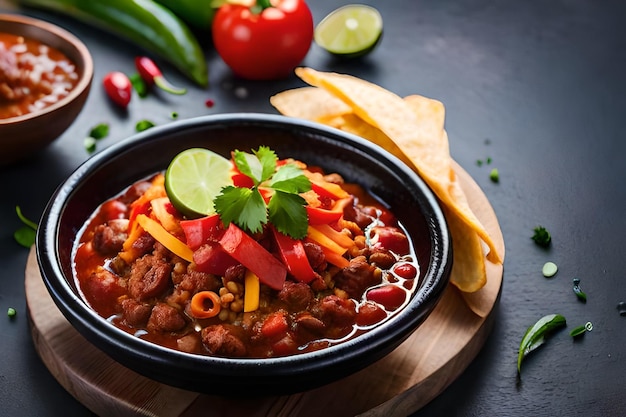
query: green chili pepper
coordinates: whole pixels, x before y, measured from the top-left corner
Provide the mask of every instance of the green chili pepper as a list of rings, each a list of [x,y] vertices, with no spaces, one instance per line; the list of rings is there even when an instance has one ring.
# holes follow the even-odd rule
[[[562,315],[558,314],[549,314],[538,320],[535,324],[528,328],[521,342],[519,349],[517,365],[518,375],[521,371],[521,364],[524,358],[531,352],[543,344],[547,335],[554,330],[565,325],[567,320]]]
[[[204,87],[208,84],[208,72],[204,54],[197,40],[187,25],[171,11],[163,6],[150,0],[15,0],[22,5],[47,9],[62,13],[127,39],[168,61],[197,84]]]
[[[169,9],[192,27],[203,30],[209,30],[211,27],[214,15],[217,8],[222,4],[226,2],[225,0],[156,0],[156,1]]]

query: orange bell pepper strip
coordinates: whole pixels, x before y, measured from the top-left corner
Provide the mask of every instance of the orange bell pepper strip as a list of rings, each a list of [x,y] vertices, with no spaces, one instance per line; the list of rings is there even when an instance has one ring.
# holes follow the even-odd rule
[[[244,312],[250,312],[255,311],[259,308],[260,300],[260,280],[253,272],[248,269],[245,274],[244,279]]]
[[[189,262],[193,262],[193,252],[187,245],[171,234],[160,224],[156,221],[143,214],[139,214],[136,219],[139,225],[156,240],[173,253],[185,260]]]

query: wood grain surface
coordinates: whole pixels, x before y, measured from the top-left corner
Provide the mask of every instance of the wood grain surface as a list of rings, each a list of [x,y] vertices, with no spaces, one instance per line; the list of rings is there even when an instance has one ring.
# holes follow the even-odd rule
[[[40,276],[35,253],[32,249],[25,270],[25,291],[34,345],[42,360],[59,383],[79,401],[96,414],[110,416],[124,416],[139,415],[169,417],[193,417],[207,414],[210,409],[210,416],[318,416],[322,412],[336,416],[405,416],[418,410],[438,395],[460,375],[479,352],[491,330],[494,317],[494,306],[499,302],[503,269],[502,265],[487,264],[488,284],[478,292],[470,295],[462,294],[451,286],[446,289],[440,302],[424,323],[402,344],[386,357],[357,373],[323,387],[293,395],[255,398],[245,396],[230,398],[200,394],[168,386],[146,378],[117,363],[85,339],[67,322],[50,297]],[[481,189],[462,168],[455,164],[455,170],[472,208],[492,236],[504,257],[503,237],[495,213]]]

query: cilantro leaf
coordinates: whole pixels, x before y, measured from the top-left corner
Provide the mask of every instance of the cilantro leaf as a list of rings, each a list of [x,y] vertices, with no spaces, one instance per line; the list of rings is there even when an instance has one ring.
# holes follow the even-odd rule
[[[299,193],[309,191],[311,188],[310,180],[303,174],[300,168],[293,164],[286,164],[279,168],[275,174],[273,175],[269,186],[274,189],[290,193]]]
[[[269,202],[268,208],[269,212],[269,221],[275,226],[277,230],[296,239],[302,239],[307,236],[308,224],[307,212],[303,204],[306,204],[305,200],[299,195],[276,190]]]
[[[247,176],[252,179],[255,186],[263,181],[263,168],[257,156],[255,155],[236,150],[233,153],[233,159],[238,170],[243,174]]]
[[[242,228],[254,233],[262,231],[263,225],[267,223],[268,214],[263,198],[257,189],[241,188],[232,186],[228,186],[223,189],[221,194],[214,199],[214,205],[224,224],[227,225],[233,222]]]
[[[221,217],[225,225],[233,222],[243,229],[253,233],[260,232],[269,220],[280,232],[300,240],[306,236],[308,227],[308,219],[305,206],[306,201],[298,194],[312,189],[310,181],[296,164],[286,164],[277,169],[278,158],[275,152],[268,147],[261,146],[258,150],[248,153],[236,150],[231,154],[238,171],[252,179],[253,184],[252,188],[230,186],[223,189],[221,194],[213,201],[216,211]],[[260,187],[269,192],[265,196],[271,196],[267,205],[258,187]]]
[[[275,174],[278,158],[274,151],[269,148],[270,147],[262,146],[254,153],[259,160],[262,167],[262,177],[261,182],[265,181],[272,177]]]

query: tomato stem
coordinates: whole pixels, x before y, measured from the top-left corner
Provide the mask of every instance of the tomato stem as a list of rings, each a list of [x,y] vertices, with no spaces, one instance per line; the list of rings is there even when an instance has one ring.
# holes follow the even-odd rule
[[[256,14],[259,14],[264,10],[268,8],[273,7],[270,1],[271,0],[256,0],[255,4],[251,7],[251,11]]]

